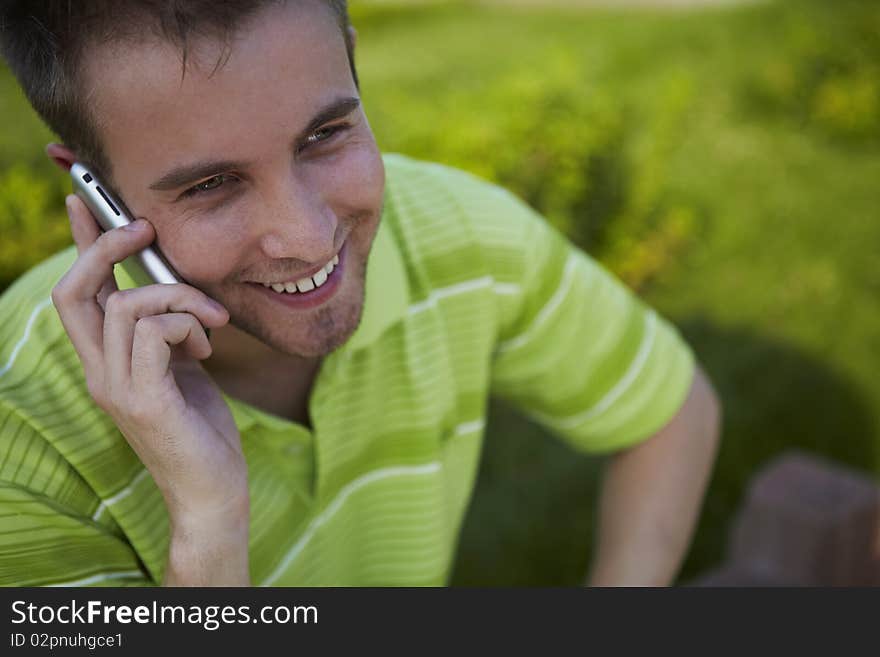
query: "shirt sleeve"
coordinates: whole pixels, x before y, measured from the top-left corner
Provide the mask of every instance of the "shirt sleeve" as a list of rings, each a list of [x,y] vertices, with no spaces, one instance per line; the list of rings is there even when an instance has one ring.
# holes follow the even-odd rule
[[[70,460],[71,454],[82,454],[83,446],[96,452],[107,468],[123,463],[110,450],[99,450],[89,444],[90,431],[99,433],[94,406],[80,402],[85,394],[75,353],[59,347],[63,329],[51,309],[50,290],[75,257],[75,250],[69,248],[22,276],[0,296],[0,366],[0,586],[122,586],[155,585],[133,547],[81,471]]]
[[[51,499],[19,486],[0,480],[0,586],[150,586],[155,585],[143,571],[136,556],[127,543],[87,516],[78,515],[60,506]]]
[[[645,304],[612,275],[524,204],[504,191],[497,191],[494,204],[500,218],[493,228],[481,228],[495,235],[488,257],[493,264],[499,312],[498,334],[493,356],[491,386],[493,394],[508,400],[550,431],[586,452],[608,452],[631,446],[655,434],[678,412],[690,388],[694,371],[694,355],[673,326]]]

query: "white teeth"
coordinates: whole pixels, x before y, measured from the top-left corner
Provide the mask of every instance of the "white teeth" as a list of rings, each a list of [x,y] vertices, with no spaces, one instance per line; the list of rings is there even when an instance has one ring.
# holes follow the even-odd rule
[[[323,268],[313,275],[313,280],[316,287],[320,287],[326,282],[328,274]]]
[[[279,293],[301,293],[308,292],[323,285],[327,281],[328,277],[334,270],[339,261],[338,254],[320,270],[311,277],[305,277],[300,279],[295,282],[268,284],[270,283],[261,283],[265,287],[270,288]]]

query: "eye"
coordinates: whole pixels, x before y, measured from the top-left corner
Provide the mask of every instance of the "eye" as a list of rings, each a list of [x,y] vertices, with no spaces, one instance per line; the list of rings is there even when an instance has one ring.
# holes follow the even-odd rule
[[[305,142],[300,150],[319,143],[324,142],[330,139],[338,133],[343,131],[348,128],[347,124],[325,126],[316,130],[306,137]]]
[[[218,174],[201,182],[186,190],[183,194],[184,197],[189,197],[214,191],[226,183],[232,182],[236,179],[226,174]]]

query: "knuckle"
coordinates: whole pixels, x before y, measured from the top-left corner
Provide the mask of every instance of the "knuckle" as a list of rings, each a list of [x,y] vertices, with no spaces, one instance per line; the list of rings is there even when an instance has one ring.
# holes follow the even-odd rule
[[[97,238],[94,243],[94,246],[102,256],[109,256],[117,249],[118,235],[117,230],[113,230],[103,231]]]
[[[154,416],[152,409],[145,403],[141,401],[133,401],[126,407],[126,415],[134,422],[141,425],[149,423]]]
[[[135,323],[135,333],[143,337],[151,335],[155,329],[152,317],[144,317],[138,319]]]
[[[126,418],[127,422],[137,426],[149,423],[150,419],[153,415],[149,408],[146,400],[140,400],[135,396],[126,396],[125,398],[117,396],[112,403],[117,416]]]
[[[117,314],[121,300],[120,291],[115,291],[108,295],[105,301],[105,313],[110,314]]]
[[[156,316],[149,316],[138,319],[135,325],[135,332],[145,338],[151,338],[161,333],[161,320]]]
[[[207,296],[200,290],[186,283],[173,283],[162,285],[162,287],[171,291],[176,299],[183,302],[194,301],[201,300]]]
[[[110,266],[113,262],[112,258],[113,250],[112,238],[109,236],[109,232],[104,232],[97,237],[97,238],[88,248],[97,254],[98,259],[105,265]]]
[[[109,315],[117,315],[125,313],[131,303],[131,292],[128,290],[118,290],[111,293],[107,298],[105,302],[105,312]]]
[[[67,272],[55,285],[52,289],[51,296],[53,304],[65,304],[72,296],[70,272]]]
[[[201,322],[194,315],[189,313],[185,313],[184,316],[186,323],[189,327],[191,333],[201,328]]]
[[[51,291],[51,298],[53,303],[56,307],[59,305],[63,305],[66,299],[67,295],[66,289],[60,281]]]
[[[166,287],[172,288],[176,300],[181,307],[192,306],[197,305],[202,302],[207,297],[204,293],[197,289],[189,285],[182,283],[177,283]]]
[[[96,240],[92,246],[96,251],[99,259],[105,267],[111,268],[114,264],[122,261],[132,250],[126,248],[127,245],[119,229],[114,229],[102,233]]]

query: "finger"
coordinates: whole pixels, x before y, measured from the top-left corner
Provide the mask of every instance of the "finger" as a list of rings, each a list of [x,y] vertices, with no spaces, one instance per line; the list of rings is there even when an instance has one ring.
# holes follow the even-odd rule
[[[69,195],[66,199],[66,207],[70,221],[72,234],[79,254],[81,254],[99,238],[104,232],[91,212],[82,200],[75,195]],[[114,291],[118,289],[115,278],[111,273],[106,280],[96,296],[100,307],[103,308],[106,298]]]
[[[155,315],[139,319],[134,328],[134,337],[132,345],[131,372],[131,392],[136,395],[152,395],[165,380],[169,373],[172,346],[178,345],[194,358],[199,359],[207,358],[211,353],[211,347],[203,328],[199,321],[190,313],[169,313],[161,315]]]
[[[98,295],[106,281],[113,280],[113,266],[150,245],[156,236],[150,223],[141,219],[125,226],[101,233],[88,210],[79,199],[71,202],[72,216],[71,221],[78,247],[81,251],[79,258],[82,264],[77,273],[76,286],[83,298],[92,298]],[[93,227],[87,227],[90,222]]]
[[[98,239],[102,233],[99,225],[83,201],[74,194],[70,194],[64,199],[71,227],[71,231],[78,253],[82,254],[88,247]]]
[[[82,200],[75,195],[68,195],[65,200],[72,233],[77,249],[80,254],[98,239],[103,232],[91,212]],[[107,297],[118,289],[115,277],[111,274],[104,283],[96,296],[98,305],[103,309]]]
[[[103,327],[104,360],[110,385],[128,387],[132,376],[131,367],[136,324],[143,318],[171,313],[189,313],[203,326],[218,327],[227,323],[229,316],[225,308],[194,287],[182,284],[158,284],[116,292],[108,298]]]
[[[98,383],[93,377],[103,371],[103,327],[104,313],[94,300],[90,303],[76,298],[70,282],[71,269],[59,281],[52,290],[52,301],[64,328],[83,366],[87,382]]]
[[[81,360],[91,360],[95,352],[100,352],[102,316],[100,308],[94,308],[92,304],[85,304],[80,310],[80,317],[75,322],[71,310],[71,303],[78,300],[73,288],[74,275],[66,275],[53,292],[53,299],[62,321]],[[65,205],[70,223],[72,235],[79,255],[101,234],[97,224],[81,199],[72,194],[65,197]]]
[[[114,230],[102,235],[91,214],[79,198],[75,196],[68,196],[67,203],[72,231],[80,255],[70,269],[53,289],[52,299],[60,318],[83,365],[87,380],[94,382],[104,372],[103,351],[103,334],[104,312],[97,300],[99,294],[116,289],[113,273],[113,264],[148,244],[152,237],[152,227],[144,228],[139,236],[136,231]]]

